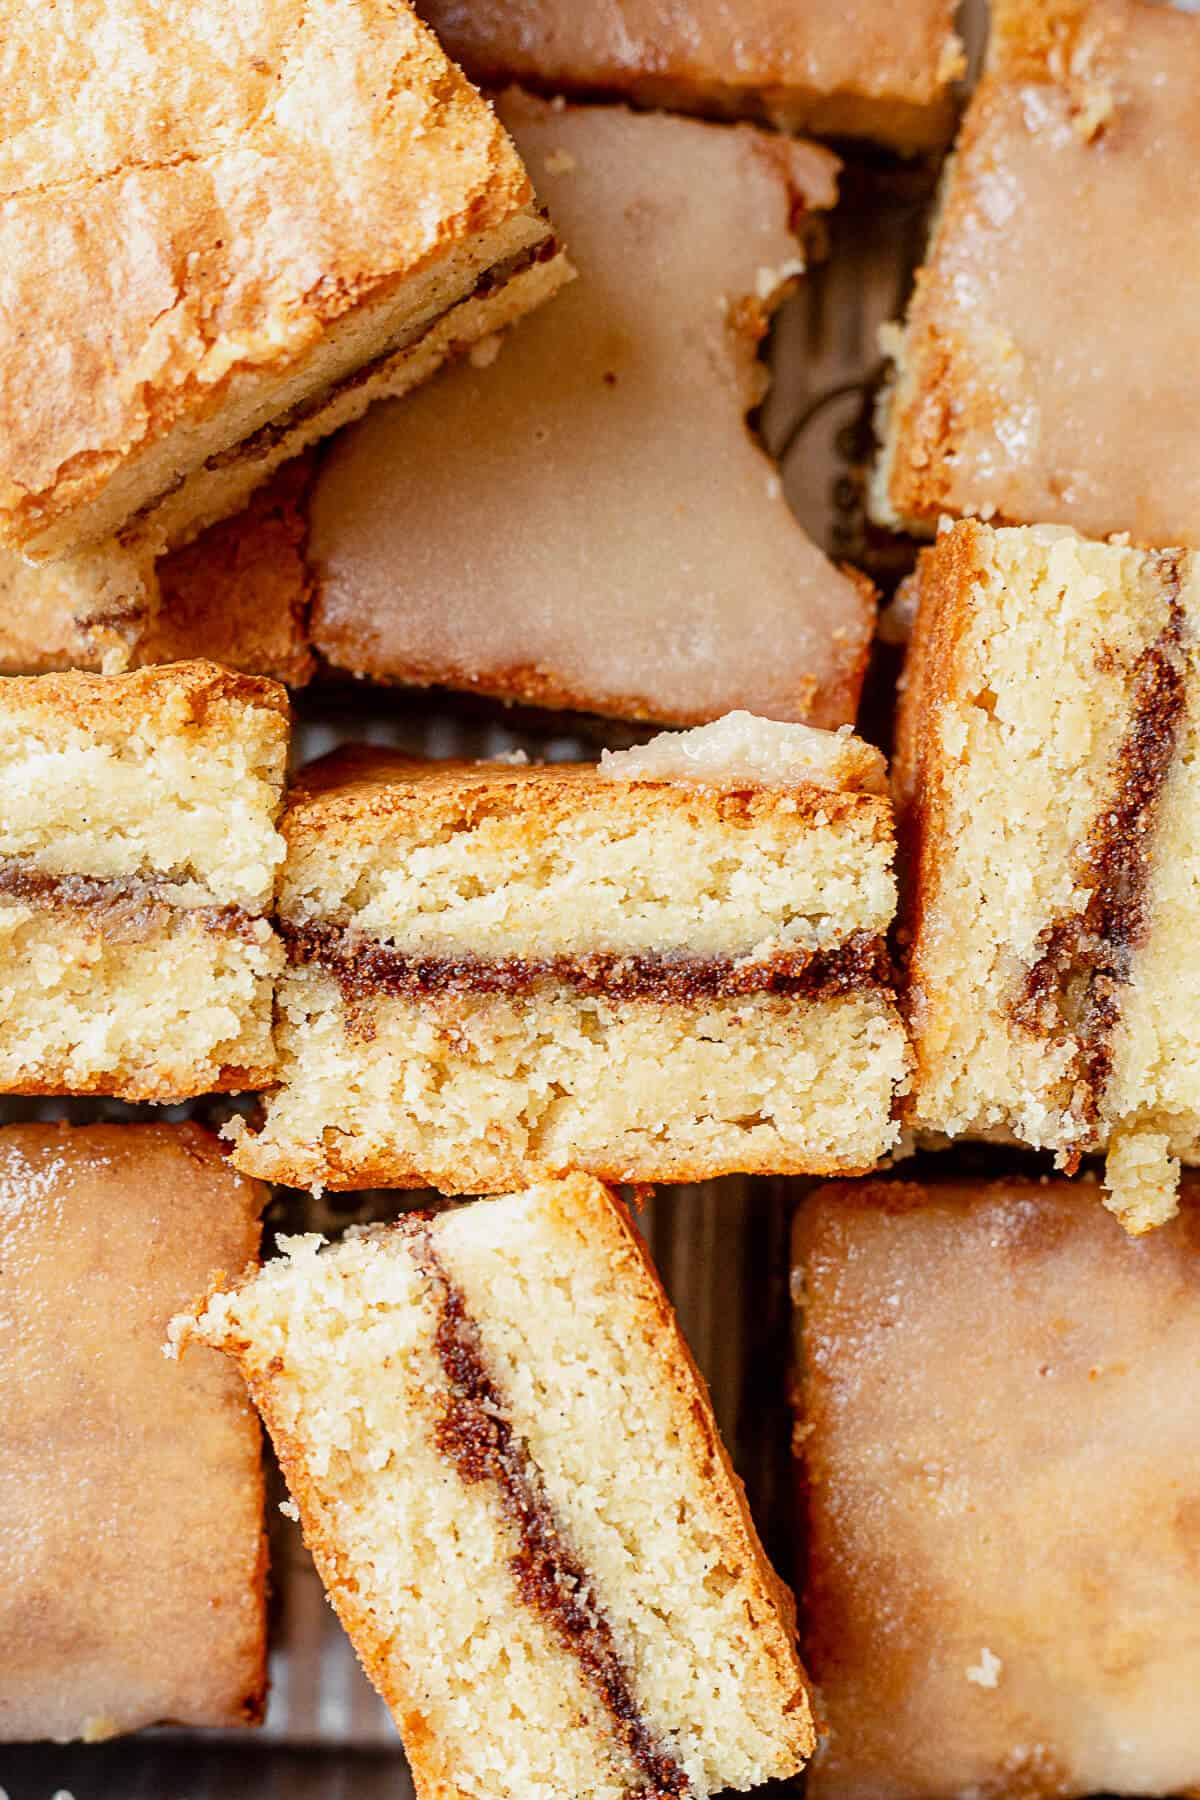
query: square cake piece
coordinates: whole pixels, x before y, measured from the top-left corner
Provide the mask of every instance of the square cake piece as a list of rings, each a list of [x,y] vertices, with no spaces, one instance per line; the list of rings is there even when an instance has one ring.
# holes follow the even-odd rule
[[[567,271],[514,148],[489,107],[401,0],[123,0],[97,0],[65,10],[2,0],[0,39],[0,314],[6,373],[0,416],[0,543],[41,561],[106,537],[131,521],[173,540],[237,508],[284,458],[360,412],[377,394],[401,391],[431,373],[450,348],[497,328],[554,290]]]
[[[853,721],[875,613],[866,580],[835,569],[805,535],[785,501],[777,468],[748,432],[746,414],[762,397],[767,375],[756,354],[774,300],[803,265],[794,226],[807,212],[833,204],[836,163],[825,151],[757,130],[633,113],[619,107],[559,107],[510,92],[498,106],[568,242],[580,275],[553,306],[506,337],[493,363],[464,358],[421,393],[380,408],[329,447],[310,499],[314,643],[330,664],[359,676],[470,689],[523,702],[680,725],[704,722],[734,708],[829,727]]]
[[[619,96],[647,105],[718,115],[759,118],[786,129],[874,139],[905,154],[940,147],[950,135],[954,115],[949,85],[962,67],[961,47],[953,31],[956,0],[851,0],[839,8],[819,0],[645,0],[594,0],[584,7],[569,0],[418,0],[418,10],[472,76],[493,86],[516,80],[545,92]]]
[[[287,1255],[235,1290],[211,1297],[198,1333],[236,1357],[273,1438],[309,1545],[340,1617],[400,1728],[421,1800],[620,1800],[621,1796],[695,1797],[795,1774],[813,1745],[805,1680],[795,1654],[793,1602],[767,1563],[700,1379],[659,1282],[623,1209],[598,1182],[580,1176],[430,1216],[415,1213],[324,1247],[316,1236],[285,1240]]]
[[[314,670],[307,632],[308,579],[303,547],[307,527],[304,502],[311,473],[308,458],[294,459],[254,495],[245,513],[211,528],[187,546],[157,560],[147,543],[113,541],[48,564],[32,565],[14,553],[0,551],[0,674],[32,674],[75,668],[109,672],[203,656],[248,673],[268,676],[294,687],[306,683]]]
[[[1125,530],[1147,546],[1200,543],[1200,279],[1200,18],[1148,0],[995,0],[988,67],[972,100],[945,184],[936,226],[903,331],[892,334],[893,384],[884,397],[872,508],[880,521],[930,532],[941,514],[974,515],[1008,524],[1064,523],[1094,537]]]
[[[807,1511],[806,1655],[826,1732],[809,1773],[811,1800],[962,1800],[963,1796],[1171,1795],[1200,1786],[1196,1707],[1200,1677],[1200,1197],[1193,1187],[1176,1219],[1151,1237],[1132,1242],[1078,1182],[945,1185],[829,1183],[801,1206],[794,1245],[801,1373],[798,1441]]]
[[[337,753],[308,772],[280,826],[289,845],[278,906],[289,963],[276,992],[277,1077],[260,1131],[242,1135],[235,1156],[247,1171],[302,1186],[432,1185],[447,1193],[476,1192],[578,1168],[614,1181],[695,1181],[729,1172],[863,1172],[897,1142],[892,1103],[908,1063],[883,940],[894,910],[892,818],[878,752],[847,736],[736,718],[593,767],[414,762],[386,752]]]
[[[12,1093],[101,1093],[142,1100],[176,1100],[211,1090],[254,1088],[272,1071],[272,988],[283,954],[268,917],[284,845],[277,831],[289,738],[289,706],[283,688],[203,662],[189,662],[112,677],[74,672],[0,681],[0,1090]]]
[[[1134,1231],[1170,1216],[1180,1159],[1200,1159],[1200,928],[1200,564],[1194,554],[1086,542],[1063,528],[994,529],[962,521],[921,558],[917,619],[901,706],[896,771],[903,837],[911,862],[906,1001],[916,1060],[909,1119],[920,1132],[1012,1137],[1054,1152],[1072,1170],[1084,1153],[1108,1151],[1108,1201]]]
[[[259,1426],[231,1368],[201,1345],[174,1364],[163,1355],[169,1320],[217,1275],[238,1273],[256,1256],[265,1190],[234,1172],[213,1137],[193,1124],[65,1127],[30,1123],[0,1129],[0,1699],[0,1740],[103,1738],[157,1723],[230,1727],[260,1720],[266,1683],[265,1546]]]

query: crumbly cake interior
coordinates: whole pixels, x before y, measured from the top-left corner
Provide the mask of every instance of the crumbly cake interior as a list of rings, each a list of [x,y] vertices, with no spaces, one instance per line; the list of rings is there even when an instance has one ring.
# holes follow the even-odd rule
[[[157,877],[164,896],[184,905],[224,904],[260,912],[269,905],[284,845],[275,829],[287,756],[288,724],[286,697],[272,683],[255,683],[200,661],[118,678],[83,673],[6,680],[0,693],[0,860],[58,875],[84,875],[113,880]]]
[[[516,994],[455,992],[354,1001],[329,974],[312,965],[289,968],[276,996],[277,1080],[260,1134],[239,1134],[234,1159],[249,1172],[302,1185],[348,1188],[378,1181],[432,1185],[446,1192],[468,1192],[578,1167],[611,1180],[691,1181],[728,1173],[856,1173],[870,1168],[899,1141],[892,1101],[908,1070],[904,1034],[889,996],[875,988],[807,1001],[762,992],[739,999],[694,998],[686,1003],[585,993],[550,981]]]
[[[705,1399],[660,1294],[611,1198],[579,1176],[565,1183],[358,1235],[318,1254],[318,1239],[297,1239],[258,1282],[210,1300],[200,1333],[237,1354],[276,1439],[307,1533],[334,1599],[405,1735],[421,1792],[490,1796],[625,1800],[633,1792],[699,1796],[795,1772],[812,1743],[807,1704],[782,1605],[725,1465]]]
[[[801,784],[783,788],[614,779],[585,765],[551,767],[422,763],[370,750],[313,766],[282,825],[290,847],[280,890],[280,925],[290,964],[277,995],[279,1086],[268,1098],[265,1129],[239,1143],[246,1168],[303,1171],[303,1179],[345,1187],[365,1178],[427,1181],[452,1193],[579,1165],[611,1179],[695,1179],[735,1170],[815,1172],[865,1168],[897,1140],[891,1098],[905,1071],[904,1036],[893,1004],[885,937],[895,909],[891,807],[881,794]],[[877,771],[864,745],[853,777]]]
[[[997,531],[962,524],[927,554],[902,730],[900,789],[908,788],[918,859],[908,1003],[918,1062],[910,1113],[915,1127],[949,1135],[1007,1133],[1057,1152],[1068,1164],[1131,1133],[1145,1134],[1163,1175],[1154,1198],[1145,1154],[1115,1161],[1130,1181],[1109,1198],[1134,1229],[1171,1211],[1176,1175],[1169,1158],[1200,1152],[1200,1079],[1194,1054],[1197,986],[1187,947],[1200,924],[1200,896],[1194,879],[1200,818],[1195,787],[1198,579],[1186,555],[1093,544],[1057,528]]]
[[[284,956],[267,918],[285,845],[277,830],[288,745],[288,706],[283,689],[201,661],[110,677],[81,673],[7,679],[0,690],[0,1078],[8,1092],[101,1092],[133,1099],[173,1100],[214,1089],[254,1087],[271,1073],[272,988]]]
[[[745,414],[762,399],[765,371],[757,353],[773,304],[804,265],[796,221],[834,202],[836,165],[826,151],[746,127],[727,128],[616,107],[557,107],[511,90],[498,105],[580,273],[553,303],[475,360],[462,359],[426,389],[376,409],[331,446],[312,492],[309,555],[315,581],[313,640],[327,662],[360,676],[476,690],[539,704],[672,723],[701,723],[739,705],[773,717],[835,726],[854,718],[874,609],[866,584],[834,568],[801,531],[784,498],[777,469],[748,431]]]
[[[741,965],[808,950],[830,949],[859,934],[882,937],[895,911],[891,810],[882,796],[813,788],[805,780],[782,792],[725,782],[708,790],[660,779],[612,782],[583,765],[517,768],[419,763],[370,753],[343,761],[345,783],[296,797],[283,824],[289,852],[280,887],[280,912],[286,927],[330,925],[369,935],[405,955],[488,958],[650,953],[665,957],[734,957]]]
[[[231,929],[201,908],[171,908],[160,903],[120,902],[112,907],[33,905],[7,899],[0,890],[0,1087],[8,1093],[112,1093],[129,1100],[171,1101],[206,1092],[253,1089],[273,1075],[272,989],[285,964],[283,949],[266,919],[239,920]]]
[[[1200,1217],[1193,1188],[1174,1221],[1134,1242],[1106,1215],[1090,1182],[833,1183],[811,1195],[797,1214],[794,1275],[803,1381],[801,1431],[808,1553],[805,1648],[828,1731],[807,1778],[814,1800],[959,1800],[968,1793],[1014,1796],[1161,1795],[1195,1791],[1200,1775],[1194,1700],[1200,1678],[1200,1570],[1195,1476],[1200,1450],[1194,1375],[1200,1355]]]

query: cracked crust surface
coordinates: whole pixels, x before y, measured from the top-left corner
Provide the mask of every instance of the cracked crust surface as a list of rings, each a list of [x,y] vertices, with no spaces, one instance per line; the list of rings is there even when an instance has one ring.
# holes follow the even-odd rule
[[[1200,326],[1193,297],[1200,279],[1200,125],[1194,101],[1200,82],[1200,18],[1144,0],[1000,0],[988,66],[971,102],[945,183],[939,217],[903,331],[893,336],[894,382],[882,408],[884,448],[873,486],[872,510],[881,521],[931,532],[940,514],[971,514],[1009,524],[1063,523],[1094,537],[1125,530],[1144,545],[1200,545],[1200,461],[1196,454],[1196,419],[1200,409]]]
[[[333,326],[471,242],[503,227],[528,207],[531,191],[518,157],[492,112],[400,0],[252,0],[231,9],[213,0],[87,0],[49,11],[6,0],[0,12],[0,315],[22,323],[0,402],[0,537],[23,546],[97,503],[117,472],[177,434],[177,460],[190,467],[231,438],[199,440],[224,408],[253,415],[253,399],[303,367]],[[162,488],[152,483],[148,493],[130,494],[126,514]],[[277,410],[268,396],[257,425]]]

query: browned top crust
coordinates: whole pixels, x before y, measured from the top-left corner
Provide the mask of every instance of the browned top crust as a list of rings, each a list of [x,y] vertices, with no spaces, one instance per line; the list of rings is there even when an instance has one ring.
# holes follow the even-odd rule
[[[286,733],[291,714],[288,692],[275,681],[234,671],[203,659],[157,666],[112,676],[76,670],[5,679],[0,686],[0,715],[22,716],[45,727],[66,723],[88,730],[118,731],[123,720],[133,727],[170,734],[187,729],[202,729],[213,723],[224,729],[236,712],[275,714],[280,721],[280,729]]]
[[[891,803],[881,795],[811,786],[783,789],[737,786],[722,788],[683,781],[613,781],[591,764],[515,765],[497,762],[427,761],[384,749],[353,744],[333,752],[304,769],[279,827],[292,850],[314,837],[328,844],[368,836],[373,843],[405,842],[416,832],[426,838],[443,828],[475,827],[484,818],[526,816],[541,829],[551,829],[555,821],[582,808],[614,821],[648,810],[676,809],[707,815],[731,827],[748,827],[765,818],[792,822],[798,836],[810,828],[832,829],[855,813],[875,817],[877,835],[891,837]]]
[[[1200,19],[1144,0],[999,0],[988,68],[971,102],[946,184],[940,218],[911,306],[891,408],[880,510],[931,526],[941,513],[976,514],[998,523],[1065,523],[1094,538],[1125,530],[1144,545],[1200,544],[1200,314],[1195,305],[1200,268]]]
[[[333,323],[526,206],[532,193],[518,157],[488,106],[400,0],[153,0],[84,0],[67,10],[0,0],[0,315],[6,374],[0,402],[0,539],[17,545],[45,524],[89,503],[130,455],[217,411],[250,385],[299,365]]]
[[[699,111],[768,118],[792,126],[878,137],[907,151],[943,142],[950,125],[949,85],[961,62],[952,0],[854,0],[837,8],[817,0],[685,0],[551,0],[418,0],[418,8],[457,60],[477,79],[496,86],[513,80],[550,92],[627,97]]]
[[[165,1720],[200,1725],[238,1726],[261,1718],[265,1681],[265,1548],[259,1436],[252,1410],[220,1358],[199,1347],[176,1365],[162,1355],[170,1318],[224,1272],[238,1272],[258,1254],[258,1214],[269,1190],[237,1174],[210,1133],[185,1125],[10,1126],[0,1132],[0,1337],[4,1346],[4,1396],[0,1425],[0,1740],[108,1735]]]

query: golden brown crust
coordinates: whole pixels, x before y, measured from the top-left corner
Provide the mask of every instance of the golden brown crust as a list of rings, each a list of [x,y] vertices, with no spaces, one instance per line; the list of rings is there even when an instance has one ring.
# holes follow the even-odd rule
[[[597,1242],[605,1242],[616,1282],[638,1295],[638,1303],[650,1321],[648,1335],[654,1343],[660,1368],[677,1396],[680,1437],[688,1444],[696,1480],[707,1488],[723,1517],[728,1541],[752,1569],[757,1603],[754,1624],[760,1633],[768,1629],[775,1641],[771,1653],[781,1685],[790,1691],[783,1711],[795,1715],[797,1755],[807,1759],[815,1747],[809,1683],[795,1650],[796,1610],[794,1595],[772,1567],[757,1532],[742,1483],[734,1469],[716,1419],[708,1386],[691,1352],[643,1237],[634,1229],[627,1211],[611,1190],[616,1184],[576,1173],[564,1177],[555,1204],[565,1213],[587,1219],[587,1234]]]
[[[289,464],[253,497],[244,513],[209,530],[185,548],[155,561],[148,548],[144,552],[115,541],[111,560],[96,552],[37,566],[0,551],[0,673],[26,675],[74,669],[111,671],[205,657],[247,674],[271,677],[293,688],[307,683],[315,662],[307,640],[307,609],[312,581],[303,555],[308,522],[303,504],[311,477],[311,461],[306,456]]]
[[[896,727],[896,746],[892,769],[899,867],[902,873],[898,939],[902,950],[901,1004],[907,1019],[915,1066],[910,1091],[919,1092],[926,1075],[927,1048],[921,1027],[920,1004],[923,969],[920,949],[925,911],[934,904],[943,872],[942,849],[945,839],[945,803],[935,721],[940,704],[955,691],[957,646],[969,623],[971,590],[986,570],[987,529],[967,520],[942,536],[936,546],[921,553],[917,572],[918,592],[917,611],[905,661]]]
[[[527,208],[532,194],[524,170],[494,115],[405,6],[384,1],[254,0],[233,20],[217,0],[202,0],[175,19],[148,0],[126,0],[105,10],[103,50],[94,54],[84,21],[75,42],[61,16],[7,6],[4,37],[25,78],[9,77],[0,187],[7,201],[0,237],[0,305],[7,316],[37,321],[21,345],[22,380],[7,383],[0,413],[0,538],[17,546],[92,502],[124,465],[301,367],[331,327]],[[188,56],[161,56],[185,31]],[[91,115],[101,122],[84,133],[76,122]]]
[[[119,728],[122,720],[143,727],[150,724],[169,734],[184,728],[203,729],[218,722],[226,709],[243,708],[277,715],[286,730],[292,714],[286,689],[274,681],[232,670],[206,660],[195,660],[140,669],[117,677],[76,670],[5,679],[2,698],[5,712],[54,723],[68,722],[85,730]]]
[[[540,1164],[528,1155],[504,1165],[493,1152],[479,1161],[462,1160],[453,1165],[428,1166],[396,1156],[375,1161],[345,1153],[342,1134],[327,1131],[320,1158],[291,1156],[274,1145],[266,1149],[258,1138],[247,1134],[239,1138],[232,1155],[236,1166],[247,1173],[272,1182],[304,1188],[318,1187],[334,1192],[377,1187],[405,1189],[431,1188],[450,1196],[478,1194],[489,1189],[513,1191],[533,1181],[560,1180],[572,1174],[571,1166]],[[877,1168],[877,1158],[861,1164],[819,1160],[813,1151],[791,1160],[780,1151],[759,1162],[741,1151],[729,1167],[717,1166],[711,1161],[689,1161],[664,1150],[660,1160],[651,1166],[644,1154],[639,1156],[636,1180],[659,1185],[695,1184],[730,1174],[760,1176],[852,1177],[869,1175]],[[628,1167],[591,1162],[585,1176],[617,1187],[632,1179]]]
[[[870,817],[875,838],[891,837],[891,807],[883,796],[858,792],[842,792],[815,786],[784,789],[706,786],[699,783],[613,780],[589,764],[524,765],[426,761],[387,750],[352,744],[306,767],[290,796],[280,829],[294,853],[312,839],[328,844],[369,835],[374,843],[407,842],[416,830],[425,835],[443,828],[473,828],[486,818],[526,817],[530,831],[542,836],[584,805],[626,819],[641,813],[689,811],[734,827],[749,827],[769,819],[784,819],[798,836],[817,820],[833,829],[854,814]]]
[[[74,1079],[70,1088],[71,1095],[113,1098],[130,1103],[174,1104],[193,1099],[200,1093],[254,1093],[268,1086],[274,1080],[276,1072],[272,1064],[257,1067],[225,1066],[216,1071],[202,1070],[193,1072],[191,1079],[182,1082],[169,1080],[151,1067],[130,1076],[98,1075],[91,1079]],[[56,1063],[49,1066],[42,1076],[33,1075],[17,1078],[6,1078],[4,1092],[11,1096],[61,1096],[64,1091],[64,1077],[61,1064]]]

